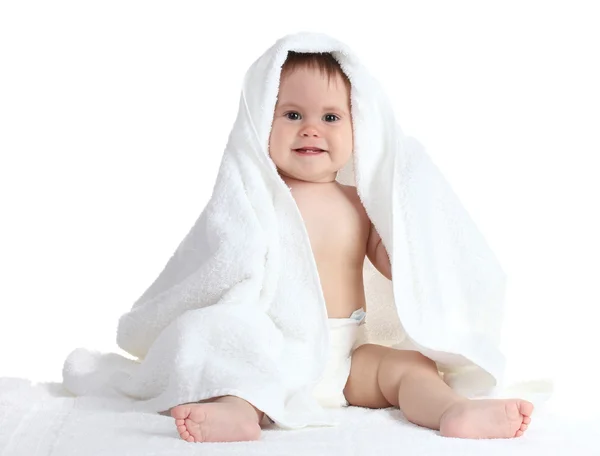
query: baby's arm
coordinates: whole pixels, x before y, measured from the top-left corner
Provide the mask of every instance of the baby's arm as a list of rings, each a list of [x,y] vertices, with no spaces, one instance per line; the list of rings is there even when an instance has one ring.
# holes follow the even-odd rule
[[[389,280],[392,280],[391,273],[391,266],[388,254],[377,231],[372,223],[371,224],[370,231],[367,243],[367,256],[376,269]]]

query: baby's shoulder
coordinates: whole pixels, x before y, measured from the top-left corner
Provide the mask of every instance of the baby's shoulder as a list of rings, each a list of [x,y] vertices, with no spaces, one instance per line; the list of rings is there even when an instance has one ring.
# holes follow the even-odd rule
[[[345,185],[341,184],[342,189],[347,196],[348,199],[356,210],[361,216],[365,221],[369,221],[369,218],[363,205],[359,195],[356,187],[351,185]]]
[[[362,203],[361,201],[356,187],[352,185],[350,185],[340,184],[340,186],[341,190],[345,193],[346,197],[352,201],[353,203],[357,203],[361,205],[362,207]]]

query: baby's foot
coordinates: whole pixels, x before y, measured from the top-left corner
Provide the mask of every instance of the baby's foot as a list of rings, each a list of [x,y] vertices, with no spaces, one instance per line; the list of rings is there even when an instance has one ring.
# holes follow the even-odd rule
[[[440,420],[440,434],[447,437],[471,438],[476,439],[506,438],[519,437],[524,433],[531,421],[530,417],[533,411],[533,404],[527,401],[519,399],[475,399],[461,401],[454,404],[445,411]]]
[[[227,398],[235,400],[217,401],[206,403],[195,403],[179,405],[169,410],[174,420],[181,438],[189,442],[226,442],[259,440],[261,429],[255,412],[248,408],[249,404],[238,398]]]

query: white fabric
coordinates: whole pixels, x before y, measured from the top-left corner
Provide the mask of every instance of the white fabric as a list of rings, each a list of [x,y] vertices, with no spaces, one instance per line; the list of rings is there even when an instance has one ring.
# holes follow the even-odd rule
[[[540,407],[534,397],[525,397],[536,404],[532,422],[524,436],[514,439],[470,440],[441,437],[439,432],[409,424],[398,409],[373,410],[355,407],[332,409],[333,417],[340,423],[338,427],[310,428],[295,430],[282,430],[273,425],[265,427],[259,442],[214,443],[206,444],[185,442],[178,435],[173,418],[153,413],[132,412],[129,404],[120,400],[92,397],[61,397],[69,394],[61,391],[59,383],[31,387],[28,381],[0,378],[0,454],[8,456],[103,456],[107,455],[158,456],[191,455],[214,456],[231,454],[273,456],[324,456],[349,455],[360,456],[404,454],[411,455],[478,456],[541,456],[558,455],[597,456],[600,452],[600,442],[597,437],[598,421],[584,420],[572,413],[555,416],[545,403]],[[597,391],[591,390],[588,395],[597,395]]]
[[[320,381],[313,390],[313,396],[321,406],[329,408],[332,407],[343,407],[349,405],[343,392],[346,383],[351,369],[351,357],[357,343],[359,326],[364,322],[365,314],[364,309],[359,309],[351,314],[350,318],[331,318],[328,320],[330,339],[330,348],[327,361],[324,370],[323,375]]]
[[[352,83],[351,104],[354,127],[354,159],[339,173],[338,181],[354,185],[390,256],[394,280],[390,283],[365,260],[365,284],[368,314],[360,340],[418,350],[436,361],[451,386],[474,395],[491,391],[502,379],[505,361],[499,346],[506,278],[501,266],[445,179],[416,140],[404,135],[395,118],[393,109],[380,86],[346,45],[324,34],[303,32],[282,37],[250,66],[244,81],[237,118],[227,142],[212,197],[157,279],[119,320],[117,344],[138,360],[77,348],[64,364],[64,385],[76,395],[99,395],[137,399],[130,405],[140,411],[163,411],[176,405],[222,395],[243,397],[270,416],[279,426],[291,428],[334,424],[335,420],[310,395],[322,376],[329,351],[329,334],[325,303],[306,229],[289,188],[282,182],[268,154],[268,140],[279,83],[280,69],[289,51],[332,52]]]

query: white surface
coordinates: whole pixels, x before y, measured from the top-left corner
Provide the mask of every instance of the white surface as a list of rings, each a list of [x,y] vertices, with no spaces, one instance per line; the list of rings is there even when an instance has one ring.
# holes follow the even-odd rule
[[[229,455],[233,454],[256,455],[328,455],[435,455],[456,456],[537,455],[572,455],[583,456],[600,454],[600,443],[597,437],[598,422],[578,420],[573,417],[551,415],[544,405],[534,411],[530,427],[522,437],[513,439],[471,440],[441,437],[438,432],[409,423],[397,408],[374,410],[352,407],[335,411],[342,424],[334,428],[313,428],[297,431],[285,430],[269,427],[264,429],[259,442],[217,443],[204,444],[184,442],[178,435],[173,418],[156,414],[131,413],[121,409],[122,404],[105,399],[58,397],[61,393],[56,384],[32,386],[27,381],[15,379],[0,379],[0,448],[5,456],[32,456],[36,455],[79,456],[121,455],[140,456]]]

